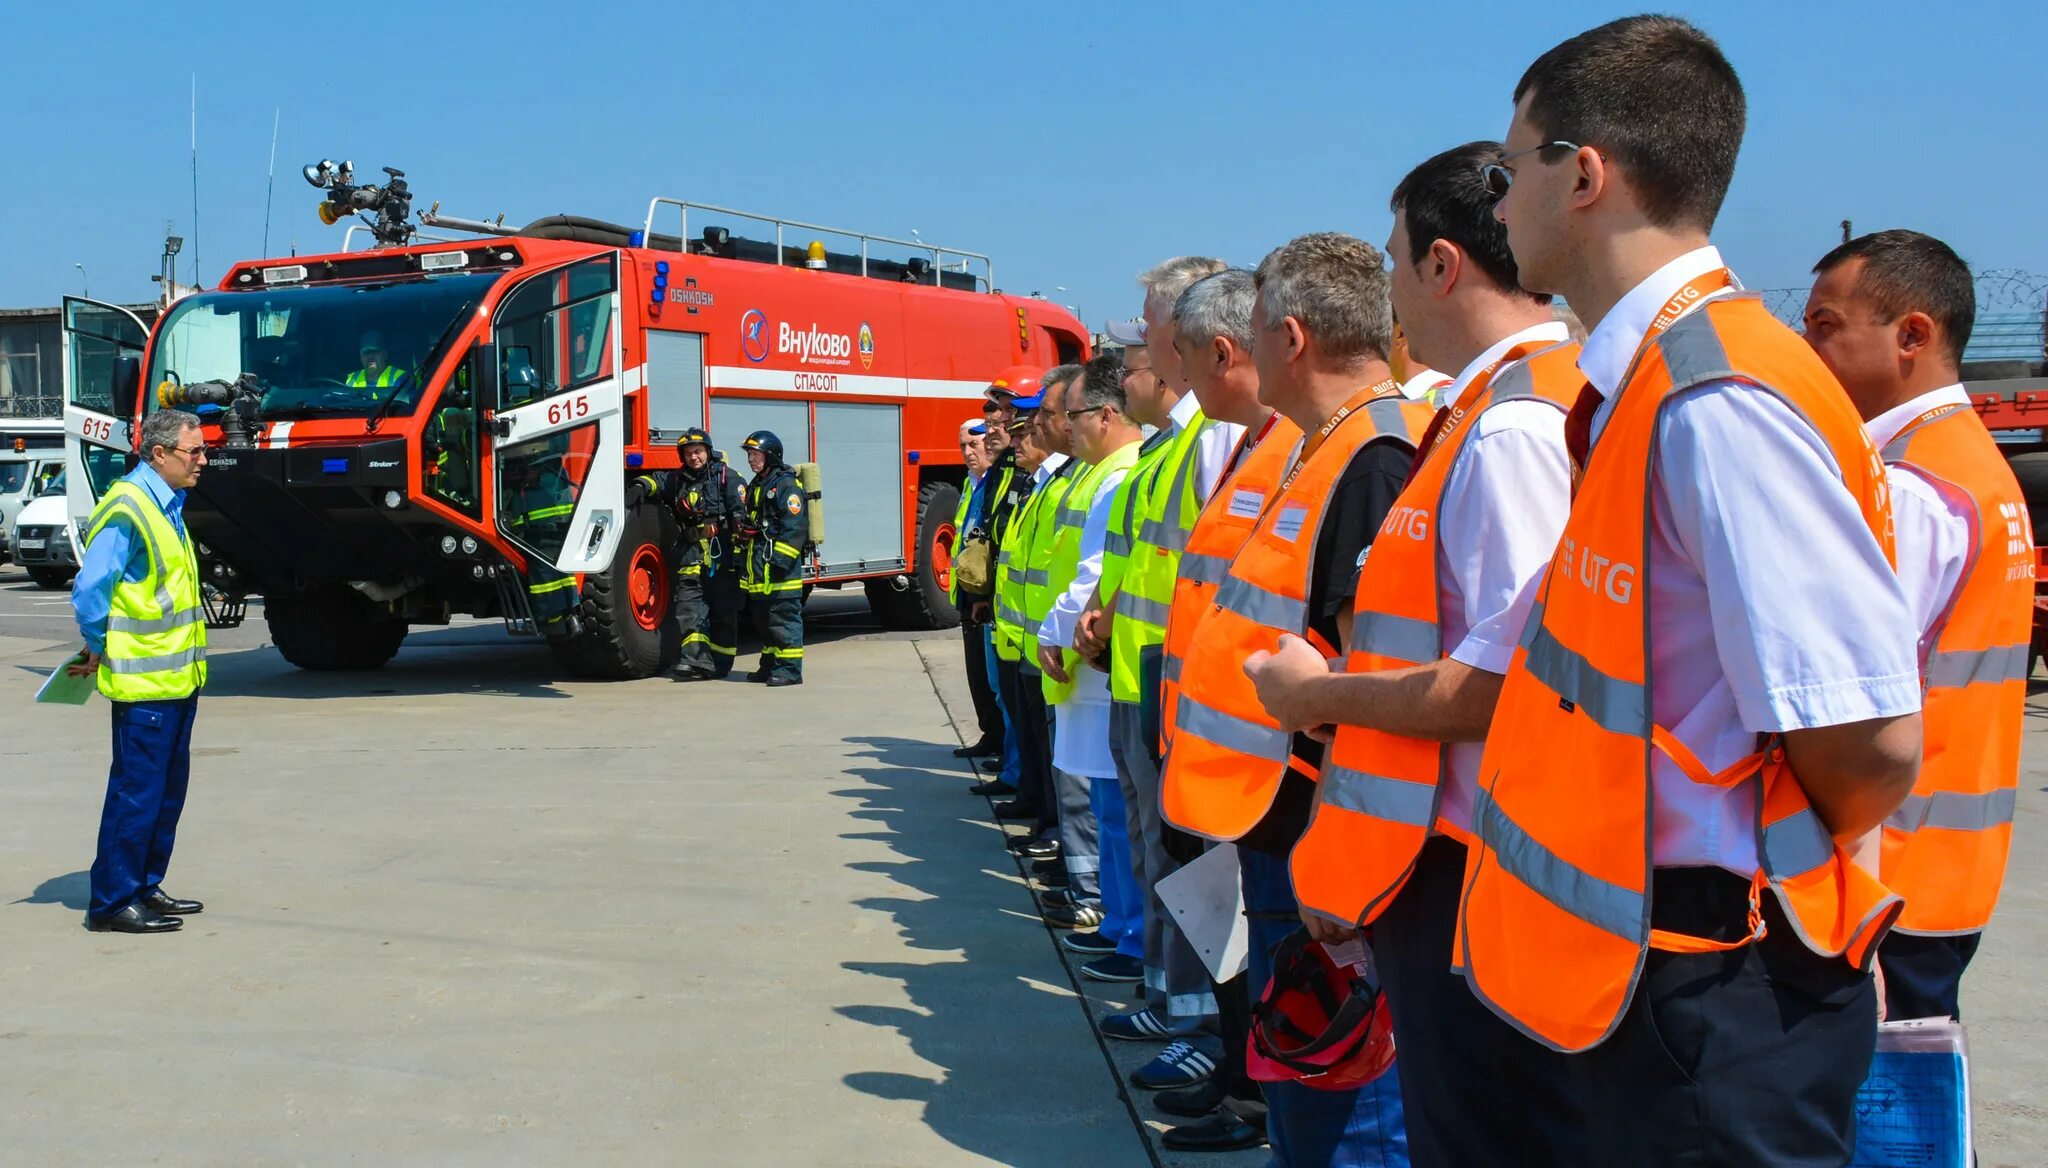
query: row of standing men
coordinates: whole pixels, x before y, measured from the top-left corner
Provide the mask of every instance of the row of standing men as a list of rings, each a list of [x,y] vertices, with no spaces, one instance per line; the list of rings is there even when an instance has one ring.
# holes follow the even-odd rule
[[[1745,292],[1709,240],[1745,125],[1742,86],[1713,40],[1683,20],[1633,16],[1583,33],[1541,56],[1519,83],[1506,142],[1471,142],[1423,162],[1394,189],[1387,255],[1348,235],[1303,235],[1248,272],[1185,256],[1153,268],[1123,356],[997,379],[978,439],[992,458],[958,518],[1001,548],[991,596],[963,598],[971,665],[987,670],[983,748],[1002,741],[998,815],[1034,824],[1014,845],[1052,886],[1041,906],[1090,977],[1142,986],[1140,1008],[1101,1020],[1107,1037],[1167,1044],[1132,1080],[1192,1123],[1167,1133],[1169,1147],[1211,1151],[1269,1142],[1279,1164],[1848,1164],[1879,1017],[1960,1016],[1959,983],[1995,904],[2010,840],[2034,591],[2032,540],[2019,488],[1959,382],[1974,310],[1968,266],[1942,242],[1909,230],[1862,236],[1820,258],[1802,339]],[[1300,970],[1273,968],[1297,929],[1333,948],[1366,937],[1372,972],[1334,987],[1392,1013],[1394,1070],[1359,1087],[1274,1066],[1248,1041]],[[1234,844],[1251,941],[1246,973],[1215,985],[1156,896],[1160,879],[1224,842]],[[1551,297],[1563,295],[1591,331],[1574,341]]]

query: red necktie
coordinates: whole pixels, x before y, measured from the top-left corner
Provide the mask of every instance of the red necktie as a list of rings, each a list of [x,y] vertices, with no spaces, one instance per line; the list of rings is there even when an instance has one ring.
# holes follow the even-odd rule
[[[1565,421],[1565,434],[1568,451],[1576,471],[1582,471],[1590,450],[1593,418],[1605,397],[1588,382],[1581,390]]]
[[[1407,478],[1411,480],[1419,473],[1438,437],[1448,421],[1451,411],[1448,406],[1439,406],[1418,443],[1415,455]]]

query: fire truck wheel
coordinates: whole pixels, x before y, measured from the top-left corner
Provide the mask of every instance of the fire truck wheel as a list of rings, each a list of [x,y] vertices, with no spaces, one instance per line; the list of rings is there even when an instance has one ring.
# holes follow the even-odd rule
[[[264,610],[272,642],[287,661],[302,669],[328,671],[356,671],[380,668],[396,653],[407,632],[407,623],[390,616],[356,590],[340,584],[318,587],[304,592],[265,596]]]
[[[574,637],[549,643],[561,665],[574,676],[626,680],[652,676],[679,655],[680,646],[669,600],[673,582],[672,551],[678,535],[673,519],[663,507],[645,503],[630,510],[609,570],[584,576],[578,615],[583,631]]]
[[[948,596],[946,584],[939,573],[950,570],[950,533],[960,494],[955,484],[934,481],[920,487],[917,516],[916,565],[907,588],[898,590],[891,579],[869,580],[864,585],[874,616],[886,628],[900,630],[929,630],[956,627],[960,616]]]

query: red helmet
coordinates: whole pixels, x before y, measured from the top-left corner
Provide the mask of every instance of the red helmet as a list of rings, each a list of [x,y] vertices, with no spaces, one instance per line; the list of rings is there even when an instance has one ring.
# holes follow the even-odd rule
[[[1000,370],[991,381],[987,392],[991,394],[999,393],[1015,397],[1030,397],[1037,393],[1044,370],[1037,366],[1017,365]]]
[[[1393,1067],[1395,1055],[1390,1010],[1370,969],[1336,963],[1321,944],[1312,941],[1304,929],[1285,938],[1275,950],[1273,977],[1260,1001],[1254,1005],[1251,1031],[1247,1046],[1247,1072],[1253,1080],[1265,1082],[1296,1081],[1307,1087],[1333,1091],[1354,1089],[1372,1081]]]

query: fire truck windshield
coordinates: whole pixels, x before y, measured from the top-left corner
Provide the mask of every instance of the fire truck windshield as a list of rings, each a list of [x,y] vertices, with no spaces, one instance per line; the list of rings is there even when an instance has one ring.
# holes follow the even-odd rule
[[[153,390],[167,379],[182,384],[213,380],[232,382],[244,373],[254,374],[265,389],[260,412],[268,418],[412,413],[444,351],[498,276],[480,273],[437,276],[394,282],[208,292],[185,298],[172,307],[158,332],[146,384]]]

